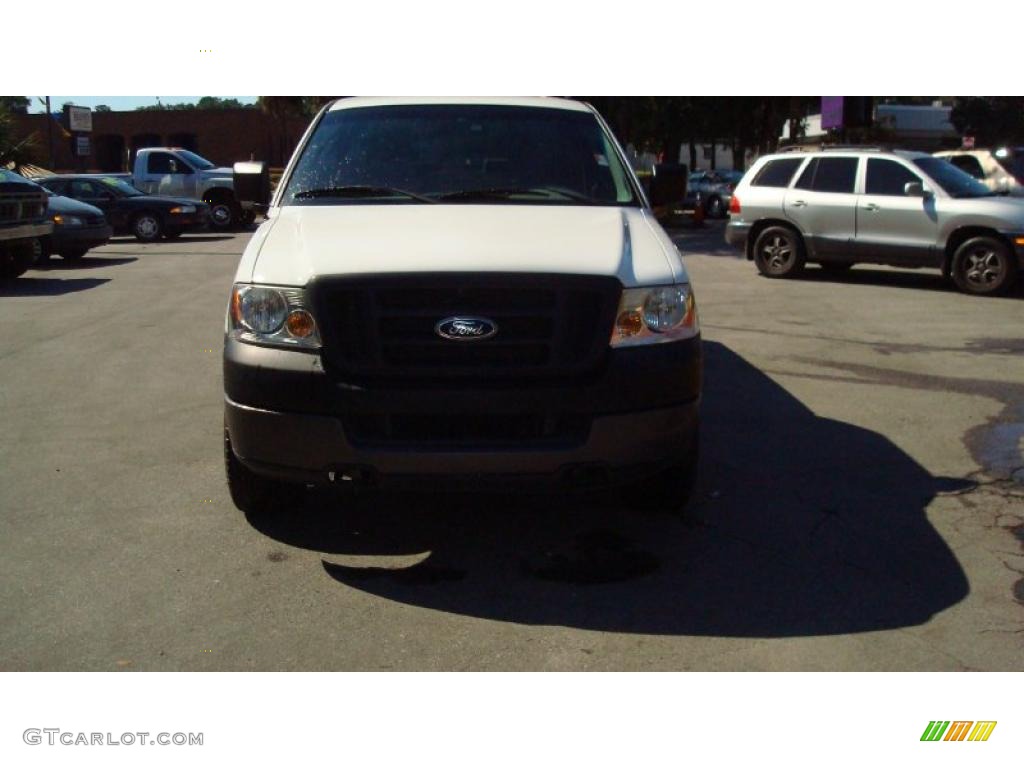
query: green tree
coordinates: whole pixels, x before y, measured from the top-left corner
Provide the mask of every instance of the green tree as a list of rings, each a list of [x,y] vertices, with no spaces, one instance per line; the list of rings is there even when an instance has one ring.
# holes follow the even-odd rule
[[[25,137],[18,137],[12,113],[4,106],[0,106],[0,168],[12,166],[17,170],[23,165],[35,162],[38,149],[37,136],[33,133]]]
[[[1024,96],[971,97],[955,97],[950,119],[955,128],[963,135],[974,135],[978,145],[993,146],[1024,143]]]
[[[95,112],[112,112],[111,108],[105,104],[98,104],[94,109]]]
[[[24,96],[0,96],[0,109],[4,109],[8,112],[14,114],[27,114],[31,102],[29,98]]]

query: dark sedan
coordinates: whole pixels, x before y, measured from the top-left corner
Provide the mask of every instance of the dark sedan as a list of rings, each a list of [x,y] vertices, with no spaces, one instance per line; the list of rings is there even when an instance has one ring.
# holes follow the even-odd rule
[[[101,209],[116,232],[133,234],[139,240],[149,242],[165,238],[174,238],[185,232],[207,229],[209,222],[209,206],[201,201],[144,194],[123,179],[112,176],[82,175],[57,175],[40,179],[39,183],[54,192],[89,204]]]
[[[113,233],[101,210],[88,204],[72,199],[60,196],[47,189],[48,201],[47,213],[54,225],[51,235],[37,239],[34,245],[37,262],[42,263],[52,254],[56,254],[67,260],[78,260],[90,249],[98,247],[108,242]]]

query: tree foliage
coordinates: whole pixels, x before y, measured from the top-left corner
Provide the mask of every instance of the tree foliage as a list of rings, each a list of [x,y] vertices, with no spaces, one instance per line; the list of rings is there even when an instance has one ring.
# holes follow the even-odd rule
[[[955,97],[950,119],[956,129],[963,135],[973,135],[978,146],[997,146],[1007,144],[1024,144],[1024,97],[1016,96],[970,96],[966,97]]]
[[[16,134],[15,126],[11,111],[4,105],[0,105],[0,168],[7,167],[11,165],[17,170],[20,166],[37,162],[38,143],[35,133],[31,134],[26,137],[21,137]]]
[[[31,103],[30,98],[23,96],[0,96],[0,108],[12,114],[27,114]]]
[[[235,109],[253,108],[254,104],[245,104],[234,98],[225,98],[210,96],[204,96],[194,103],[189,102],[171,103],[160,103],[137,107],[135,111],[157,111],[170,110],[174,111],[199,109],[200,110]]]

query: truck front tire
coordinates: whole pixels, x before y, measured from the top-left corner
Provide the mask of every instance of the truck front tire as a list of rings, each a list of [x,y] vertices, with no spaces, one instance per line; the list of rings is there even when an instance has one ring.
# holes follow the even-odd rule
[[[304,488],[298,485],[268,478],[251,471],[238,459],[233,450],[228,430],[225,426],[223,437],[226,480],[233,504],[248,517],[264,517],[272,514],[283,506],[297,500]]]
[[[33,264],[36,257],[36,252],[32,241],[26,241],[4,244],[0,244],[0,267],[0,280],[14,279],[25,273]]]

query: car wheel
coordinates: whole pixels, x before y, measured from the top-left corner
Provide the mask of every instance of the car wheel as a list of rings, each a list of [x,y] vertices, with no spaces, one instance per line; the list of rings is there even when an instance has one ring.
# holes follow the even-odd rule
[[[37,238],[32,242],[33,254],[33,264],[37,267],[44,267],[48,264],[50,256],[50,246],[46,239],[42,238]]]
[[[72,251],[66,251],[59,254],[62,259],[69,261],[79,261],[84,257],[87,251],[85,250],[74,250]]]
[[[209,203],[210,207],[210,223],[212,228],[216,230],[226,230],[232,227],[238,219],[234,203],[229,201],[216,201]]]
[[[288,483],[259,475],[247,468],[235,455],[231,444],[229,432],[225,426],[223,438],[226,480],[232,501],[237,508],[248,516],[267,516],[296,498],[304,490],[304,486]]]
[[[765,229],[758,237],[754,245],[754,261],[757,268],[762,275],[773,278],[793,277],[801,272],[805,264],[805,256],[802,240],[796,232],[786,227],[772,226]]]
[[[159,218],[154,214],[147,212],[139,214],[133,221],[132,226],[132,232],[138,240],[145,242],[152,242],[159,239],[162,233],[162,225]]]
[[[1005,291],[1012,285],[1017,276],[1017,268],[1005,243],[993,237],[983,236],[969,239],[957,248],[952,261],[952,277],[958,288],[967,293],[977,295],[996,295]]]
[[[822,262],[819,267],[827,273],[834,274],[843,274],[849,271],[853,267],[853,263],[849,262]]]
[[[34,255],[34,248],[31,242],[20,242],[14,245],[9,245],[7,254],[0,254],[0,280],[14,279],[22,275],[33,265]]]
[[[707,203],[707,215],[709,218],[718,219],[724,217],[725,209],[723,202],[719,196],[712,196]]]

